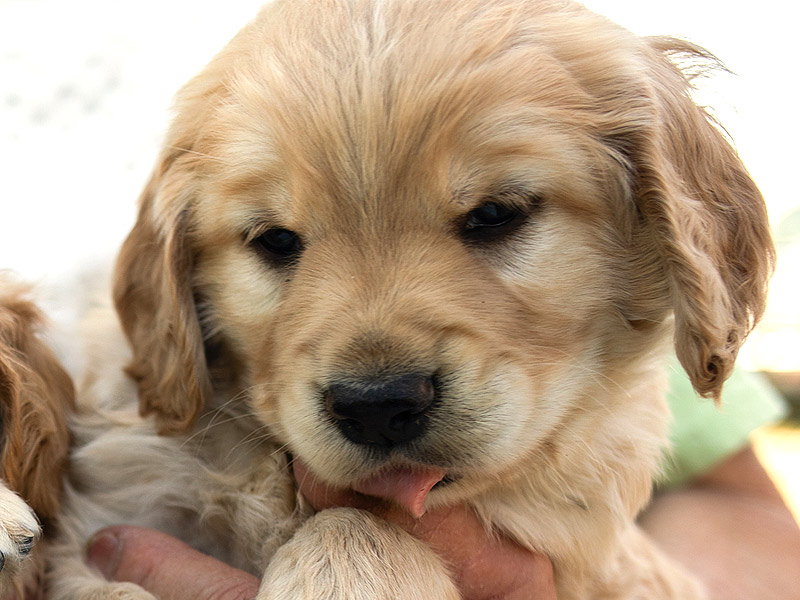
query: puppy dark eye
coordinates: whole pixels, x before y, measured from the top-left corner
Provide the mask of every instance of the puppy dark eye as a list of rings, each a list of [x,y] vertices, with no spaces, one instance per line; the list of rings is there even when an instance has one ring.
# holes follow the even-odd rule
[[[297,258],[303,249],[303,244],[299,236],[294,232],[290,230],[281,228],[273,228],[266,231],[254,239],[252,245],[269,259],[283,263],[289,262]]]
[[[502,237],[513,231],[524,221],[525,215],[521,210],[502,204],[493,202],[489,202],[479,206],[468,213],[463,223],[462,233],[465,238],[476,241],[491,240]]]

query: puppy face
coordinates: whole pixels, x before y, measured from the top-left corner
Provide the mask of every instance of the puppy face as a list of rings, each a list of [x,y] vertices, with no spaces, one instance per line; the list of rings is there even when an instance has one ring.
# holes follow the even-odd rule
[[[249,407],[314,471],[332,483],[371,491],[423,470],[444,481],[440,495],[472,491],[529,461],[542,448],[587,442],[585,432],[609,427],[607,415],[637,414],[641,429],[659,428],[640,414],[647,401],[634,397],[674,319],[677,351],[700,393],[718,395],[739,345],[762,310],[771,254],[763,202],[732,150],[688,97],[686,80],[664,55],[674,52],[702,53],[678,42],[643,41],[573,4],[539,2],[353,2],[321,5],[274,2],[183,90],[167,150],[144,196],[139,220],[121,255],[116,292],[118,308],[137,355],[130,371],[139,382],[144,409],[158,412],[167,431],[186,428],[224,380],[247,392]]]
[[[195,233],[205,250],[196,260],[197,288],[249,375],[254,409],[280,432],[297,454],[338,483],[347,483],[391,459],[444,466],[453,478],[470,472],[502,469],[535,444],[570,411],[603,351],[600,340],[622,327],[608,291],[613,285],[613,271],[598,239],[611,230],[603,201],[608,193],[603,181],[575,180],[567,163],[541,143],[544,136],[580,161],[582,140],[555,135],[533,125],[530,144],[490,136],[463,143],[469,148],[493,143],[502,159],[477,169],[461,145],[435,144],[427,157],[410,157],[388,187],[381,180],[345,193],[324,184],[353,165],[338,164],[315,183],[305,176],[279,181],[282,188],[294,190],[284,203],[262,202],[263,194],[245,187],[233,210],[215,211],[225,194],[210,189],[198,213],[218,214],[210,221],[199,219]],[[390,414],[359,415],[358,403],[371,403]],[[209,245],[223,219],[231,237]],[[387,123],[401,131],[383,131],[401,137],[413,124]],[[313,137],[305,142],[309,149],[327,145]],[[389,164],[394,158],[387,152],[376,161]],[[246,215],[251,206],[264,212]]]

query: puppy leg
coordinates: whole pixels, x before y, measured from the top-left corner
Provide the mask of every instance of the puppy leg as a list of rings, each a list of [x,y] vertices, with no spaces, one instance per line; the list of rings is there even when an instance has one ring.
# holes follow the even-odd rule
[[[364,511],[352,509],[329,509],[321,512],[310,519],[298,530],[290,541],[279,549],[268,568],[257,600],[458,600],[460,595],[441,560],[425,545],[395,526]]]
[[[144,590],[140,586],[129,583],[102,583],[94,581],[88,581],[79,588],[52,593],[48,598],[66,599],[73,600],[159,600],[157,597]]]
[[[49,600],[157,600],[156,597],[139,586],[131,583],[109,582],[103,575],[86,564],[82,545],[57,542],[47,548],[49,562],[45,597]]]

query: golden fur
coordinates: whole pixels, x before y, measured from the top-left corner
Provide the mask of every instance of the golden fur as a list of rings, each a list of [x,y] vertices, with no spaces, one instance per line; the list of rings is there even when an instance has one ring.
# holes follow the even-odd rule
[[[69,443],[67,416],[74,403],[73,383],[51,351],[37,335],[43,324],[43,317],[29,297],[29,291],[8,274],[0,273],[0,413],[2,420],[0,459],[0,549],[3,562],[0,577],[0,595],[7,591],[22,599],[24,588],[35,589],[37,580],[41,578],[43,565],[40,552],[35,549],[30,559],[25,560],[33,544],[40,535],[40,520],[46,527],[56,515],[59,508],[62,476],[65,469]]]
[[[703,595],[690,578],[658,553],[632,524],[648,497],[665,441],[668,415],[662,396],[661,357],[670,338],[698,393],[717,399],[742,342],[763,312],[773,255],[763,200],[737,156],[708,115],[691,101],[691,83],[675,64],[685,60],[715,63],[702,49],[670,38],[639,38],[568,0],[277,1],[269,5],[178,96],[174,123],[117,265],[113,298],[132,353],[127,368],[136,388],[118,378],[118,359],[108,360],[84,394],[73,477],[81,491],[70,490],[70,525],[54,553],[54,598],[149,597],[141,591],[107,584],[73,558],[94,528],[120,520],[165,528],[221,558],[260,575],[269,566],[260,598],[457,598],[446,571],[430,550],[387,524],[348,508],[310,516],[287,471],[287,450],[332,485],[346,487],[391,470],[430,464],[447,471],[446,484],[432,489],[426,507],[466,501],[490,527],[552,558],[560,598],[694,598]],[[423,436],[386,454],[350,441],[324,416],[325,390],[342,381],[381,379],[420,371],[436,379],[436,398]],[[512,232],[487,242],[470,238],[464,221],[489,204],[509,205],[522,216]],[[266,231],[294,231],[303,245],[284,263],[258,246]]]

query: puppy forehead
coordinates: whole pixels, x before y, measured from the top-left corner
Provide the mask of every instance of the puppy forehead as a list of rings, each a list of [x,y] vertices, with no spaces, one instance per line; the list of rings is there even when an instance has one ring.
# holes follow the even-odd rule
[[[424,3],[364,2],[356,1],[321,7],[277,3],[243,34],[232,50],[245,55],[234,62],[224,83],[229,95],[216,111],[217,145],[212,152],[219,160],[218,184],[224,197],[235,197],[252,214],[272,213],[274,221],[323,222],[381,215],[386,220],[429,216],[436,208],[455,213],[491,194],[493,188],[510,184],[544,195],[562,194],[572,198],[591,198],[591,174],[574,167],[586,164],[598,150],[591,117],[594,101],[554,55],[501,1],[493,10],[476,5],[461,11],[451,2],[436,3],[438,10],[418,12]],[[518,25],[502,25],[502,17]]]

